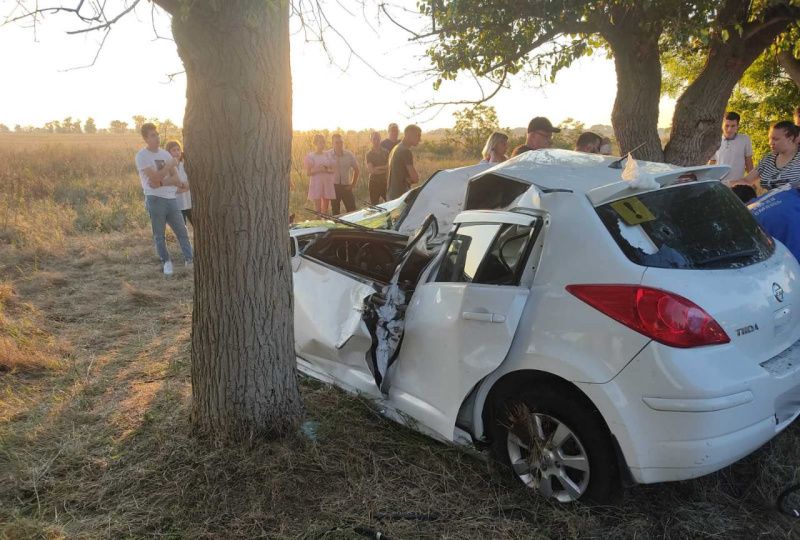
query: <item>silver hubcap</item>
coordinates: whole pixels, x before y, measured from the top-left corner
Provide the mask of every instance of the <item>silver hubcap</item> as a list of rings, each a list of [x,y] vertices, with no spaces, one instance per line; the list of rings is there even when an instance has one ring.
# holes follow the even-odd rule
[[[512,423],[508,430],[507,449],[512,468],[523,483],[545,496],[554,498],[561,502],[570,502],[579,499],[585,492],[589,484],[590,470],[588,456],[579,439],[567,426],[556,419],[544,414],[532,413],[523,406],[524,411],[514,413]]]

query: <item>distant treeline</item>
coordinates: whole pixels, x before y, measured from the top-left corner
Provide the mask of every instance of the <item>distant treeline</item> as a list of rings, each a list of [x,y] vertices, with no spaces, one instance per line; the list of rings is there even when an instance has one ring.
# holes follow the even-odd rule
[[[12,128],[0,122],[0,133],[27,133],[88,134],[105,133],[124,134],[138,131],[144,123],[151,122],[159,126],[162,136],[167,137],[180,138],[181,128],[169,119],[162,119],[135,115],[130,123],[122,120],[112,120],[106,128],[98,128],[94,119],[90,116],[84,121],[67,117],[61,120],[54,120],[47,122],[42,126],[23,125],[17,124]]]
[[[464,156],[479,157],[484,142],[493,131],[500,131],[509,135],[511,148],[525,141],[525,127],[500,127],[494,107],[479,105],[475,107],[454,112],[453,116],[455,121],[453,127],[424,131],[422,142],[418,150],[433,157],[451,158]],[[158,126],[163,141],[170,139],[182,140],[182,128],[169,119],[161,119],[136,115],[130,121],[112,120],[106,128],[99,128],[92,116],[83,120],[71,117],[47,122],[42,126],[16,125],[12,128],[0,122],[0,133],[67,134],[136,134],[145,122],[152,122]],[[554,136],[553,146],[559,148],[573,148],[577,138],[583,131],[591,131],[605,137],[610,137],[616,148],[612,126],[598,125],[587,126],[580,120],[569,118],[559,124],[562,131]],[[344,136],[346,146],[349,142],[354,146],[361,146],[362,140],[366,142],[372,129],[356,130],[326,129],[295,132],[295,136],[303,139],[305,135],[319,132],[329,136],[333,133],[340,133]],[[375,127],[382,136],[386,135],[385,126]]]

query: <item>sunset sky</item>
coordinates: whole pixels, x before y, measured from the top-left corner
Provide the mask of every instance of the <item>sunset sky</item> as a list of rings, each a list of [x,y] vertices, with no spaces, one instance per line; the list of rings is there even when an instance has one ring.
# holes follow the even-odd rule
[[[0,27],[0,67],[4,82],[0,102],[0,123],[39,126],[53,119],[93,117],[101,128],[116,118],[127,122],[135,114],[182,122],[185,99],[185,78],[180,74],[171,83],[166,75],[183,70],[173,42],[155,35],[170,36],[168,15],[156,11],[155,32],[149,3],[144,3],[114,26],[94,67],[69,70],[92,62],[101,33],[67,36],[66,31],[82,28],[71,15],[49,15],[35,32],[18,24]],[[422,46],[408,41],[408,35],[374,11],[365,13],[358,9],[349,15],[335,2],[327,6],[334,26],[345,32],[351,45],[370,65],[350,55],[348,48],[332,31],[326,34],[334,65],[318,43],[306,42],[297,22],[293,20],[292,61],[295,129],[336,128],[348,129],[384,128],[388,122],[417,123],[427,129],[452,126],[452,107],[435,115],[432,110],[413,110],[425,101],[476,97],[474,82],[466,76],[439,93],[433,91],[431,82],[411,73],[428,67]],[[613,63],[600,55],[582,60],[560,74],[555,83],[537,89],[537,81],[518,77],[492,101],[503,127],[522,127],[534,116],[543,115],[557,123],[571,117],[587,124],[609,124],[616,87]],[[663,100],[660,125],[670,124],[672,102]],[[4,19],[14,3],[0,2],[1,15]]]

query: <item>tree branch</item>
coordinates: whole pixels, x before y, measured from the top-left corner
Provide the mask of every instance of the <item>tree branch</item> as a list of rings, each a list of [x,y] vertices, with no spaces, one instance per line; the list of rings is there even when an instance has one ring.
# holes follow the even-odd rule
[[[98,30],[107,29],[128,13],[134,10],[138,3],[139,5],[140,0],[133,0],[129,6],[110,20],[105,20],[105,22],[99,25],[91,26],[92,27],[66,32],[71,35],[95,31]],[[105,18],[104,10],[100,9],[101,17]]]
[[[782,68],[784,69],[796,86],[800,89],[800,59],[795,58],[791,52],[787,51],[782,51],[777,54],[777,59]]]

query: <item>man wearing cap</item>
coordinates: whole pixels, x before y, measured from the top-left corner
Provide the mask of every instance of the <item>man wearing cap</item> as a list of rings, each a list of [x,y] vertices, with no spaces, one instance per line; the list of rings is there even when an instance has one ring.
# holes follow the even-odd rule
[[[527,135],[525,144],[516,147],[512,153],[512,157],[528,151],[542,149],[551,147],[552,143],[552,134],[560,132],[561,130],[553,127],[550,121],[544,117],[535,117],[530,122],[527,129]]]

